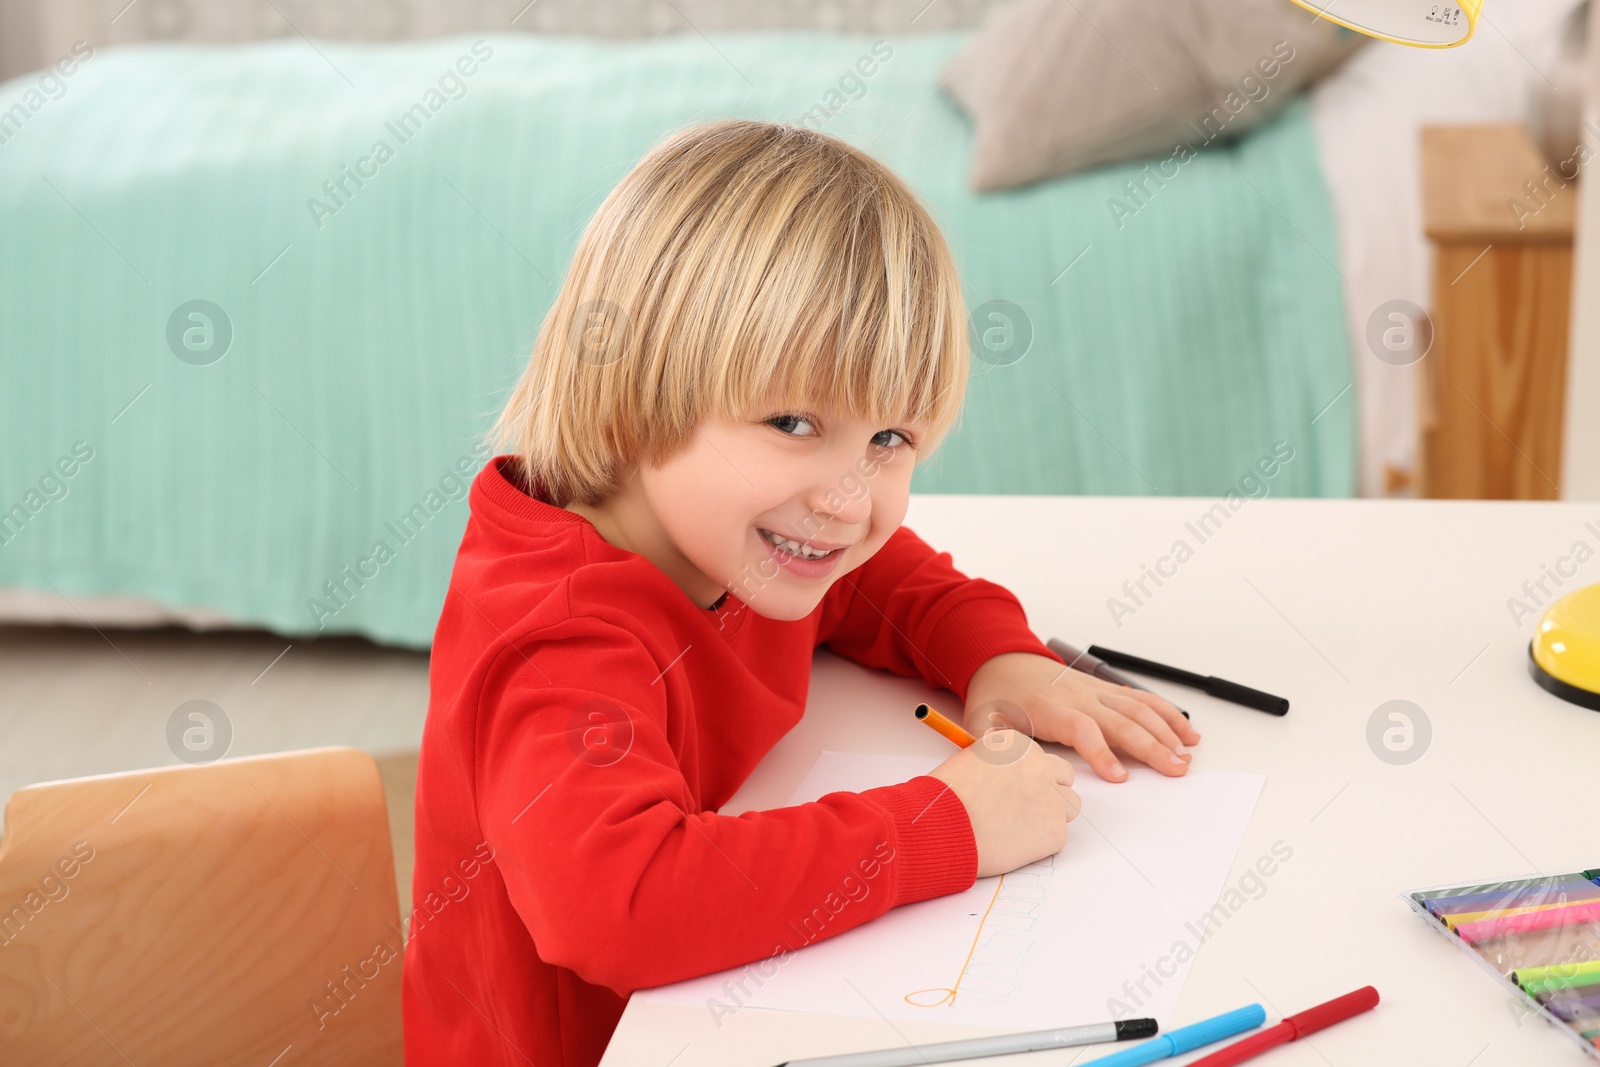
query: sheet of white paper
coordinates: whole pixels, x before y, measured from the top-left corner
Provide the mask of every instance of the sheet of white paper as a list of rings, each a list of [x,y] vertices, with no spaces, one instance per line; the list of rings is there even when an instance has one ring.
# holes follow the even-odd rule
[[[649,1000],[699,1004],[720,1012],[742,1006],[1039,1030],[1112,1018],[1151,1016],[1168,1025],[1194,955],[1227,915],[1213,915],[1265,778],[1257,774],[1191,772],[1176,780],[1136,766],[1124,784],[1105,783],[1080,763],[1074,785],[1085,803],[1061,854],[1006,875],[979,880],[965,892],[902,906],[839,936],[817,940],[791,955],[651,990]],[[938,765],[939,758],[824,751],[790,800],[797,805],[839,790],[856,791],[907,780]]]

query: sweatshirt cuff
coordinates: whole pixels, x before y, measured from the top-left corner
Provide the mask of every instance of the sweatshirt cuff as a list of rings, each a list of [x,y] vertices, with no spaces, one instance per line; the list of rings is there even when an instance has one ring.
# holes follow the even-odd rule
[[[888,866],[894,877],[891,907],[963,891],[975,884],[977,867],[977,850],[970,819],[962,802],[942,780],[924,774],[904,783],[865,790],[861,795],[889,814],[893,857]]]
[[[975,578],[975,594],[951,607],[931,625],[931,637],[926,646],[928,662],[964,704],[972,675],[987,660],[1003,653],[1024,652],[1039,655],[1064,664],[1063,660],[1047,647],[1030,629],[1020,602],[1004,587]]]

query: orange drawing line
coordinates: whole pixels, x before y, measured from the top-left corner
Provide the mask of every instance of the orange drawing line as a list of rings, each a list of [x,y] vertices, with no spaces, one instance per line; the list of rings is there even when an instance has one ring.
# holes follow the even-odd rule
[[[908,1003],[918,1006],[936,1006],[947,1003],[953,1005],[972,955],[975,951],[983,927],[1003,885],[1005,875],[1003,873],[997,882],[996,888],[975,932],[972,943],[958,973],[958,977],[953,987],[946,989],[932,989],[915,991],[906,995],[903,999]],[[936,991],[947,993],[947,997],[935,1005],[919,1004],[911,999],[919,993]]]

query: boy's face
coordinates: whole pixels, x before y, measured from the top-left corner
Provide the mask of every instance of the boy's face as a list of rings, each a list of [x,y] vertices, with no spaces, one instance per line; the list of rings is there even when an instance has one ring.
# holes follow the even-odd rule
[[[640,495],[646,508],[634,508],[633,538],[649,548],[652,540],[662,559],[643,551],[703,608],[728,591],[765,617],[792,621],[810,615],[833,582],[870,559],[904,520],[916,454],[912,442],[919,444],[927,428],[919,423],[878,426],[832,413],[776,412],[744,422],[711,421],[702,425],[684,449],[659,466],[642,468],[628,491]],[[809,560],[774,542],[774,535],[827,554]],[[651,524],[657,527],[656,537],[640,537]]]

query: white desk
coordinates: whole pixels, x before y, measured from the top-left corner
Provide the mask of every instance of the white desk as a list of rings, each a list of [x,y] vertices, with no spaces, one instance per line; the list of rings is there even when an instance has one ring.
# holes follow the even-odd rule
[[[1150,682],[1190,712],[1204,739],[1195,750],[1195,769],[1264,772],[1267,782],[1229,879],[1230,885],[1280,838],[1294,853],[1254,898],[1202,945],[1179,1003],[1176,1026],[1259,1000],[1275,1020],[1370,982],[1383,998],[1374,1012],[1269,1054],[1263,1067],[1369,1067],[1386,1064],[1498,1067],[1589,1063],[1570,1041],[1535,1017],[1520,1017],[1489,975],[1412,913],[1396,894],[1426,885],[1600,867],[1600,828],[1589,783],[1600,780],[1600,713],[1558,701],[1528,678],[1526,649],[1536,618],[1514,625],[1506,602],[1581,539],[1600,550],[1600,504],[1552,503],[1249,500],[1203,545],[1186,526],[1216,501],[1199,498],[916,497],[906,522],[966,572],[1000,582],[1018,594],[1038,635],[1114,647],[1288,696],[1293,708],[1282,720],[1180,687]],[[634,996],[610,1045],[603,1065],[768,1067],[787,1058],[991,1033],[963,1027],[744,1009],[718,1026],[704,1008],[647,1003]],[[947,744],[911,719],[910,708],[934,690],[819,654],[806,718],[765,759],[724,812],[782,806],[823,749],[943,753]],[[1377,706],[1396,697],[1419,704],[1433,725],[1430,745],[1419,761],[1392,766],[1369,749],[1366,724]],[[1182,538],[1196,551],[1119,629],[1105,603]],[[1071,1064],[1107,1046],[983,1060],[1004,1067]],[[1561,591],[1600,581],[1600,560],[1590,560]]]

